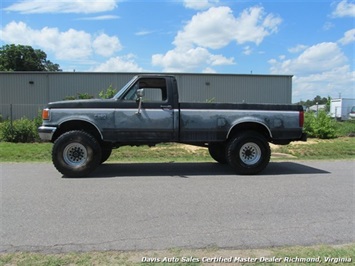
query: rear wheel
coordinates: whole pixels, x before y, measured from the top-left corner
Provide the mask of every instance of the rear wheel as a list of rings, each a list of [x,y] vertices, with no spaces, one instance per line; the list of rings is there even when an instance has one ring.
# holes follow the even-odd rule
[[[90,173],[100,164],[102,156],[101,155],[101,148],[98,142],[94,137],[87,133],[82,131],[75,131],[77,130],[67,132],[60,136],[54,143],[52,151],[52,160],[54,165],[59,172],[66,176],[71,177],[79,177],[88,175]]]
[[[222,164],[227,164],[226,153],[225,151],[226,147],[225,143],[209,143],[208,148],[210,154],[213,159],[218,162]]]
[[[228,162],[235,170],[238,174],[242,174],[249,175],[256,174],[262,171],[268,164],[270,160],[271,151],[268,143],[265,137],[257,132],[251,131],[247,131],[239,134],[229,141],[227,145],[226,152],[226,157]]]

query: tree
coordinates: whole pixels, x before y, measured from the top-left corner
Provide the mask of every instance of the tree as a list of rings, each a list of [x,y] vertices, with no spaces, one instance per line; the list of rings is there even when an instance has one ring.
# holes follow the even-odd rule
[[[46,53],[38,49],[34,49],[30,46],[18,45],[12,44],[10,45],[5,45],[0,48],[0,71],[63,71],[58,67],[61,67],[57,64],[55,64],[48,60]]]
[[[328,95],[328,98],[324,97],[322,99],[322,97],[318,95],[312,100],[302,101],[301,100],[298,104],[308,107],[315,105],[318,103],[319,104],[323,104],[330,105],[330,101],[331,99]]]

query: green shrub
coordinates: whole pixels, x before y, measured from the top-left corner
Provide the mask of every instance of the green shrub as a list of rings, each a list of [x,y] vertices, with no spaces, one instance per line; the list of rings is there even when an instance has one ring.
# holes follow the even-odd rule
[[[308,112],[305,114],[305,118],[304,129],[306,133],[307,133],[309,137],[313,137],[323,139],[328,139],[335,138],[337,137],[336,130],[336,124],[334,120],[330,117],[329,117],[325,111],[319,111],[317,116],[313,112]]]
[[[21,119],[13,121],[12,125],[10,121],[6,121],[2,123],[0,130],[0,137],[2,141],[19,143],[18,142],[26,143],[24,142],[33,142],[39,140],[39,136],[38,136],[36,123],[32,120],[30,120],[26,118],[21,118]]]
[[[117,92],[118,91],[111,86],[113,85],[111,85],[105,90],[107,91],[102,90],[99,94],[99,97],[103,99],[108,99],[113,98],[113,97]]]
[[[93,99],[94,97],[94,96],[87,93],[77,93],[77,95],[75,96],[67,96],[63,99],[66,100],[70,100],[85,99]]]
[[[39,127],[41,126],[43,121],[42,118],[42,110],[38,110],[38,114],[37,115],[33,120],[33,122],[37,133],[38,126]]]

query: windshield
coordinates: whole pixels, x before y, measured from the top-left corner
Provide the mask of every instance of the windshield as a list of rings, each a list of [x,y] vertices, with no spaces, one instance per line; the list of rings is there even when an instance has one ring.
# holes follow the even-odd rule
[[[121,98],[121,97],[127,89],[129,87],[135,82],[138,77],[136,76],[134,77],[128,82],[127,83],[123,88],[119,90],[117,94],[113,97],[113,99],[117,99]]]

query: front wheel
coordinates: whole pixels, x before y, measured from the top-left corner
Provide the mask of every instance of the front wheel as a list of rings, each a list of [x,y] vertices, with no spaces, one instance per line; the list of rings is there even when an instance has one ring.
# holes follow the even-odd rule
[[[94,137],[87,133],[82,131],[75,131],[77,130],[67,132],[60,136],[54,143],[52,151],[52,159],[53,163],[57,170],[65,176],[72,177],[79,177],[88,175],[90,173],[100,164],[102,156],[101,155],[101,148],[98,142]]]
[[[249,175],[256,174],[262,171],[268,164],[270,160],[271,151],[268,143],[264,136],[256,132],[252,131],[247,131],[239,134],[228,142],[226,152],[226,157],[229,165],[233,167],[238,174],[242,174]]]

